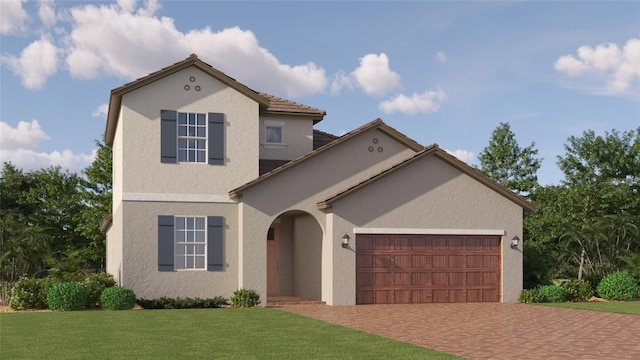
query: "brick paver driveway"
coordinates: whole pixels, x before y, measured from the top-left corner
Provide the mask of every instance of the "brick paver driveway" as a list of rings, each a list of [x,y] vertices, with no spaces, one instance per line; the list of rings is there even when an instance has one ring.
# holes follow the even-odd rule
[[[283,307],[284,310],[341,325],[457,355],[470,359],[640,359],[640,316],[519,304],[479,304],[372,305],[352,306],[301,305]]]

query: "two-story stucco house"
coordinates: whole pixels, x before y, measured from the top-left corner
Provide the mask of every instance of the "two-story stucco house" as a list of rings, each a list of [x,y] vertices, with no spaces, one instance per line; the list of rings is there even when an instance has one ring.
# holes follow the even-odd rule
[[[522,211],[534,211],[531,204],[434,145],[424,147],[377,119],[338,138],[312,128],[326,116],[321,110],[252,90],[192,55],[183,60],[111,91],[105,139],[113,149],[113,214],[104,227],[107,233],[107,271],[113,274],[120,285],[133,289],[139,298],[229,296],[238,288],[256,289],[263,298],[271,295],[303,297],[325,301],[329,305],[392,303],[516,301],[522,287],[522,247],[511,244],[514,237],[522,238]]]

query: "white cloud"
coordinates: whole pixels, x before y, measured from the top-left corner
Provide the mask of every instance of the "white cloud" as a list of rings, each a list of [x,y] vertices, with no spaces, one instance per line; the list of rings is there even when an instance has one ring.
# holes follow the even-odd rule
[[[54,3],[53,0],[41,0],[39,9],[38,14],[41,21],[44,26],[48,28],[54,26],[56,23],[56,15],[54,7]]]
[[[640,80],[640,39],[634,38],[628,40],[622,49],[617,44],[611,43],[597,45],[595,48],[589,45],[581,46],[577,51],[577,57],[570,55],[561,56],[554,64],[554,68],[559,72],[567,75],[572,78],[583,77],[589,80],[594,80],[604,82],[604,93],[617,95],[630,91],[631,87],[638,84]],[[637,86],[635,91],[638,91]]]
[[[446,98],[446,94],[440,89],[435,90],[428,90],[421,93],[414,92],[410,97],[403,94],[398,95],[391,99],[383,101],[379,105],[380,110],[388,114],[398,112],[409,115],[413,115],[421,113],[430,113],[438,111],[441,104]]]
[[[26,0],[9,0],[11,1],[4,0],[0,2],[0,34],[6,35],[21,32],[25,30],[25,23],[28,18],[27,12],[22,8],[22,4],[26,2]]]
[[[274,55],[261,46],[253,32],[235,27],[213,32],[210,28],[196,29],[183,33],[176,29],[173,19],[166,17],[157,18],[154,14],[159,7],[156,1],[147,1],[144,6],[135,12],[135,2],[121,1],[117,4],[96,6],[92,4],[71,9],[72,27],[69,40],[71,45],[66,60],[71,75],[76,78],[91,79],[106,75],[116,76],[128,79],[134,79],[166,66],[170,62],[181,60],[191,53],[195,53],[206,62],[232,76],[239,81],[257,89],[278,94],[285,93],[289,96],[300,96],[314,94],[325,90],[328,82],[323,69],[310,62],[299,65],[282,64]]]
[[[106,103],[102,103],[104,104],[100,104],[92,113],[92,116],[97,117],[99,117],[103,119],[106,119],[108,112],[108,104]]]
[[[334,75],[334,79],[331,85],[330,91],[332,95],[338,95],[343,88],[353,89],[354,86],[352,77],[342,71],[340,71]]]
[[[447,63],[448,57],[444,51],[438,51],[436,54],[436,61],[440,63],[445,63],[446,61]]]
[[[21,52],[20,57],[8,56],[4,56],[0,57],[0,61],[5,64],[16,74],[21,77],[23,85],[29,89],[39,89],[44,86],[48,78],[57,72],[57,49],[49,39],[44,37],[31,43]]]
[[[475,159],[475,155],[473,152],[461,149],[452,150],[444,149],[446,152],[454,156],[460,160],[468,164],[469,164]]]
[[[55,151],[49,153],[38,151],[38,147],[41,142],[51,139],[40,126],[37,120],[34,119],[30,122],[20,121],[15,128],[4,122],[0,122],[0,162],[11,162],[19,168],[30,170],[45,168],[51,166],[58,166],[73,171],[77,171],[85,167],[91,163],[95,157],[95,150],[90,154],[75,154],[71,151],[66,149],[61,152]]]
[[[383,96],[390,90],[400,88],[401,86],[400,77],[397,73],[392,71],[389,66],[389,60],[385,52],[378,55],[374,54],[368,54],[360,59],[360,66],[352,72],[352,77],[363,90],[366,94]]]

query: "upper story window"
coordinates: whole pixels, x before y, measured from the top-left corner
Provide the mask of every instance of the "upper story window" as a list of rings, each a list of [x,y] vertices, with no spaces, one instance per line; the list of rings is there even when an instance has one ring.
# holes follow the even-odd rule
[[[161,163],[207,163],[211,165],[225,165],[225,115],[221,113],[204,113],[178,112],[174,110],[161,110]]]
[[[264,132],[265,136],[263,146],[266,148],[285,148],[287,145],[284,140],[284,131],[285,121],[273,120],[264,120]]]
[[[180,112],[178,115],[178,162],[206,163],[207,133],[207,129],[206,114],[200,113],[184,113]]]
[[[280,126],[266,126],[266,137],[265,142],[268,144],[282,144],[283,142],[283,128]]]

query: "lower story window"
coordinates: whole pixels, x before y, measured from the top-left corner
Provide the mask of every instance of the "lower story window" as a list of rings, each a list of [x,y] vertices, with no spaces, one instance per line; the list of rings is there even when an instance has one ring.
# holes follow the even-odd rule
[[[206,222],[206,217],[197,217],[175,216],[175,269],[206,269],[206,248],[207,240],[206,231],[207,227]]]

